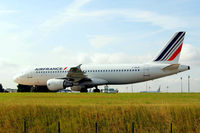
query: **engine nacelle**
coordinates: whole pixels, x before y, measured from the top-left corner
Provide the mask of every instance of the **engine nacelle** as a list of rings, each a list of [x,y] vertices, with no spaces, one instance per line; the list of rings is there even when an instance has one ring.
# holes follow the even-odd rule
[[[69,87],[73,86],[73,83],[72,82],[65,79],[49,79],[47,82],[47,86],[49,90],[54,91],[64,89],[67,87]]]

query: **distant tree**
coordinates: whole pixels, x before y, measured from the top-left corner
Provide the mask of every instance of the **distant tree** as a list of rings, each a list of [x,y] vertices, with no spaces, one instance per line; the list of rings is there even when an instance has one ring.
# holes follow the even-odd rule
[[[30,92],[31,91],[31,87],[33,86],[25,85],[18,84],[17,87],[18,88],[17,92]]]
[[[0,92],[4,92],[4,90],[2,84],[0,84]]]

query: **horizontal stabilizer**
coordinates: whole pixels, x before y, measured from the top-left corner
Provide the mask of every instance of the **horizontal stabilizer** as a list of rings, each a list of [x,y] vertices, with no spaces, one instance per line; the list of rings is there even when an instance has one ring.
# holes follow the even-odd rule
[[[180,64],[174,64],[170,65],[162,69],[163,70],[173,70],[178,69],[179,65]]]

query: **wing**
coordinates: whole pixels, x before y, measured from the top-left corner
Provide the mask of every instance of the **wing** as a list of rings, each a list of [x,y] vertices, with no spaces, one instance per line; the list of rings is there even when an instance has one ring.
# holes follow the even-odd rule
[[[67,79],[69,79],[75,82],[78,82],[84,79],[88,79],[87,76],[88,75],[84,75],[86,74],[80,69],[82,68],[80,68],[82,64],[79,65],[75,67],[70,68],[70,70],[68,72],[67,77],[66,75]]]
[[[81,67],[82,64],[81,64],[75,67],[70,68],[70,70],[69,70],[67,75],[66,78],[73,82],[74,85],[80,85],[80,84],[89,86],[100,85],[106,84],[109,82],[103,79],[95,78],[88,78],[86,74],[84,74],[86,73],[82,71],[80,67]]]

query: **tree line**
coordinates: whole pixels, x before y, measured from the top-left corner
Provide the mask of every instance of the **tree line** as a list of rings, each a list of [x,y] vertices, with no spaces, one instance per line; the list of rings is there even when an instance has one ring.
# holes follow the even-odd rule
[[[7,91],[3,88],[2,84],[1,83],[0,86],[0,92],[9,92]]]
[[[48,90],[50,89],[47,88],[47,86],[36,86],[24,85],[18,84],[17,87],[17,89],[18,87],[17,92],[52,92]]]

